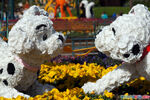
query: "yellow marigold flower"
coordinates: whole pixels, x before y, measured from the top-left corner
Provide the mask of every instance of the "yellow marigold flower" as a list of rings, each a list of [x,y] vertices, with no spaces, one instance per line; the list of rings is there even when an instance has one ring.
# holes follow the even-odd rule
[[[87,96],[85,96],[83,100],[89,100],[91,99]]]
[[[70,99],[73,100],[81,100],[75,96],[75,95]]]
[[[140,77],[140,80],[145,81],[143,80],[147,80],[143,77]]]
[[[47,75],[52,78],[58,73],[56,71],[52,71]]]
[[[35,98],[31,97],[27,100],[35,100],[33,99]]]
[[[104,93],[105,96],[109,98],[113,98],[114,94],[111,92],[107,92],[109,91],[105,90]]]
[[[50,92],[54,94],[55,93],[59,93],[59,90],[55,88],[53,88]]]
[[[98,99],[93,99],[96,100],[105,100],[102,98]]]
[[[49,77],[44,77],[41,79],[43,79],[47,82],[49,82]]]
[[[54,94],[54,99],[57,100],[63,100],[63,96],[59,93],[58,94]]]
[[[123,95],[127,96],[130,94],[126,93]]]
[[[68,32],[63,32],[64,35],[68,34],[66,33]]]
[[[41,95],[37,95],[32,99],[30,100],[41,100]]]
[[[28,99],[24,97],[19,95],[20,96],[17,96],[15,100],[26,100]]]
[[[12,99],[1,97],[0,96],[0,100],[12,100]]]
[[[93,91],[89,94],[95,94],[95,92]]]

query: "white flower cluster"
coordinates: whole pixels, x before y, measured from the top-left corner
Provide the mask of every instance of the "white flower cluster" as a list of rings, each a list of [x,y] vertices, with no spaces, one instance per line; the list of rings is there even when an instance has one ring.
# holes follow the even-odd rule
[[[37,73],[40,69],[40,65],[46,61],[51,59],[51,57],[58,55],[61,50],[62,47],[65,40],[64,35],[60,33],[57,32],[53,29],[52,22],[48,17],[46,11],[43,10],[36,6],[32,6],[27,10],[26,11],[22,18],[14,25],[10,32],[9,31],[8,43],[3,42],[5,41],[0,40],[0,92],[0,96],[6,97],[9,98],[16,97],[19,95],[27,97],[36,95],[37,94],[41,94],[47,91],[52,89],[54,87],[47,84],[41,84],[36,81],[37,77]],[[29,94],[28,95],[21,92],[19,91],[24,91]]]
[[[48,13],[36,6],[32,6],[31,8],[26,11],[22,18],[15,24],[9,33],[8,43],[11,51],[14,53],[19,54],[19,56],[23,59],[28,61],[26,62],[38,64],[43,63],[42,61],[48,60],[49,59],[53,56],[54,56],[58,55],[64,41],[64,35],[55,31],[52,25],[53,23],[48,17],[46,13]]]
[[[142,57],[143,49],[149,44],[150,40],[150,13],[148,10],[148,8],[143,5],[139,4],[135,6],[134,6],[129,13],[130,14],[124,14],[124,15],[119,17],[113,22],[109,25],[103,28],[103,29],[97,36],[95,42],[95,44],[98,50],[115,59],[121,60],[128,63],[133,63],[140,59],[141,55]]]
[[[95,40],[95,44],[98,50],[113,58],[114,59],[116,59],[124,61],[122,65],[118,67],[114,70],[105,75],[100,79],[96,81],[96,83],[89,82],[85,84],[84,84],[82,88],[84,89],[85,93],[89,93],[93,91],[98,94],[101,94],[106,90],[110,91],[116,87],[117,87],[126,82],[128,82],[132,80],[141,76],[145,77],[148,80],[150,80],[150,53],[149,51],[141,61],[141,58],[145,49],[149,47],[150,39],[150,13],[148,10],[148,8],[141,4],[137,4],[139,5],[134,6],[129,13],[130,14],[124,14],[124,15],[117,18],[114,22],[107,26],[102,29],[102,30],[97,36]]]

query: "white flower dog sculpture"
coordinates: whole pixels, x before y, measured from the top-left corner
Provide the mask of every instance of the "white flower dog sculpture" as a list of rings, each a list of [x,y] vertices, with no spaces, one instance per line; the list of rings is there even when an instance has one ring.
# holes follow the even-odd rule
[[[25,12],[23,16],[13,27],[9,33],[8,42],[9,43],[7,43],[2,40],[0,40],[0,96],[6,97],[8,98],[12,97],[16,97],[19,95],[27,97],[34,96],[38,94],[42,94],[42,93],[50,90],[54,87],[53,86],[46,84],[43,85],[37,82],[37,73],[40,68],[40,64],[41,64],[55,56],[57,56],[63,45],[65,38],[63,34],[57,32],[53,29],[52,22],[48,17],[47,12],[40,8],[36,6],[32,6],[26,11]]]
[[[132,8],[129,13],[119,17],[113,22],[109,25],[104,27],[100,33],[97,36],[95,40],[95,44],[97,49],[101,52],[102,52],[108,56],[112,57],[113,59],[117,59],[123,61],[123,64],[114,70],[110,72],[104,76],[100,79],[96,81],[96,83],[89,82],[85,84],[84,84],[82,88],[84,89],[85,93],[89,93],[94,91],[97,94],[103,94],[105,90],[106,90],[110,91],[116,87],[117,87],[126,82],[128,82],[140,76],[144,76],[147,80],[150,80],[150,52],[149,54],[150,48],[150,13],[148,9],[148,8],[141,4],[138,4]]]

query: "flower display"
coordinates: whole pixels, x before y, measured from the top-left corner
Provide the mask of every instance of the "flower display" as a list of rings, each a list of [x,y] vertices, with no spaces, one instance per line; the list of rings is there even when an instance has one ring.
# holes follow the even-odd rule
[[[106,64],[107,66],[106,62],[104,65],[106,66],[103,66],[95,62],[96,63],[90,63],[90,60],[98,58],[98,57],[93,58],[88,56],[85,57],[60,57],[53,59],[50,63],[42,64],[41,67],[40,74],[38,78],[38,80],[42,83],[48,83],[52,84],[57,88],[52,89],[51,91],[47,92],[42,95],[38,95],[34,97],[27,98],[20,96],[19,96],[16,98],[8,98],[0,97],[0,100],[112,100],[120,97],[121,96],[117,97],[117,95],[121,95],[128,96],[135,94],[140,94],[144,95],[145,94],[149,95],[150,91],[150,82],[144,79],[146,78],[143,77],[137,78],[126,84],[122,84],[119,88],[115,88],[112,92],[108,92],[106,89],[103,95],[96,95],[94,91],[90,93],[86,94],[84,92],[82,88],[80,88],[83,84],[89,81],[91,81],[93,82],[107,74],[108,72],[112,71],[119,66],[121,66],[121,64],[114,62],[116,63],[112,66],[107,67]],[[104,58],[103,61],[107,61],[108,59]]]
[[[114,94],[110,92],[109,93],[106,89],[104,92],[104,95],[109,98],[113,98]]]
[[[87,64],[85,61],[84,64],[80,64],[78,63],[76,64],[72,63],[59,65],[57,64],[43,64],[41,65],[41,69],[39,77],[38,77],[41,82],[44,82],[54,84],[58,89],[63,90],[67,89],[68,88],[80,87],[86,82],[90,81],[94,82],[95,81],[114,69],[117,68],[118,65],[113,66],[106,69],[102,66],[98,65],[95,63],[91,63]]]
[[[83,89],[77,87],[72,89],[67,89],[66,91],[62,92],[61,92],[57,89],[55,88],[48,92],[43,94],[44,95],[38,95],[34,97],[30,97],[29,99],[25,98],[26,97],[19,96],[16,98],[12,98],[12,99],[0,97],[0,100],[92,100],[90,99],[97,100],[105,100],[102,98],[106,98],[110,97],[114,98],[112,96],[114,95],[110,92],[105,93],[106,96],[105,97],[101,95],[91,94],[85,94],[83,90]]]

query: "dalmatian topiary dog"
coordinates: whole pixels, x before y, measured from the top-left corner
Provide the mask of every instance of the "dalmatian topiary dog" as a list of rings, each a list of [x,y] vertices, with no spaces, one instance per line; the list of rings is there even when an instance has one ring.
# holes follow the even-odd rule
[[[117,87],[126,82],[128,82],[140,76],[144,76],[147,80],[150,80],[150,52],[149,54],[150,48],[150,13],[148,9],[148,8],[141,4],[138,4],[131,9],[129,13],[119,17],[113,22],[109,25],[104,27],[100,33],[97,36],[95,40],[95,44],[97,49],[102,52],[108,56],[112,57],[113,59],[117,59],[123,61],[123,64],[114,70],[110,72],[104,76],[100,79],[96,81],[96,83],[89,82],[83,85],[83,87],[82,87],[86,93],[89,93],[94,91],[96,94],[101,94],[106,90],[110,91],[116,87]]]
[[[80,8],[82,12],[80,16],[80,18],[93,18],[94,17],[93,8],[95,4],[94,2],[88,2],[88,0],[82,0],[80,3]]]
[[[43,85],[37,82],[37,73],[40,68],[40,65],[46,61],[50,60],[53,57],[58,55],[63,45],[65,38],[63,34],[57,32],[53,29],[52,22],[48,17],[48,16],[47,12],[40,8],[36,6],[32,6],[26,11],[25,12],[23,16],[13,27],[9,33],[8,42],[8,43],[5,42],[1,40],[0,43],[0,96],[7,97],[7,98],[14,97],[18,96],[19,95],[27,97],[32,96],[34,96],[38,94],[42,94],[43,92],[51,90],[54,87],[47,84]]]

